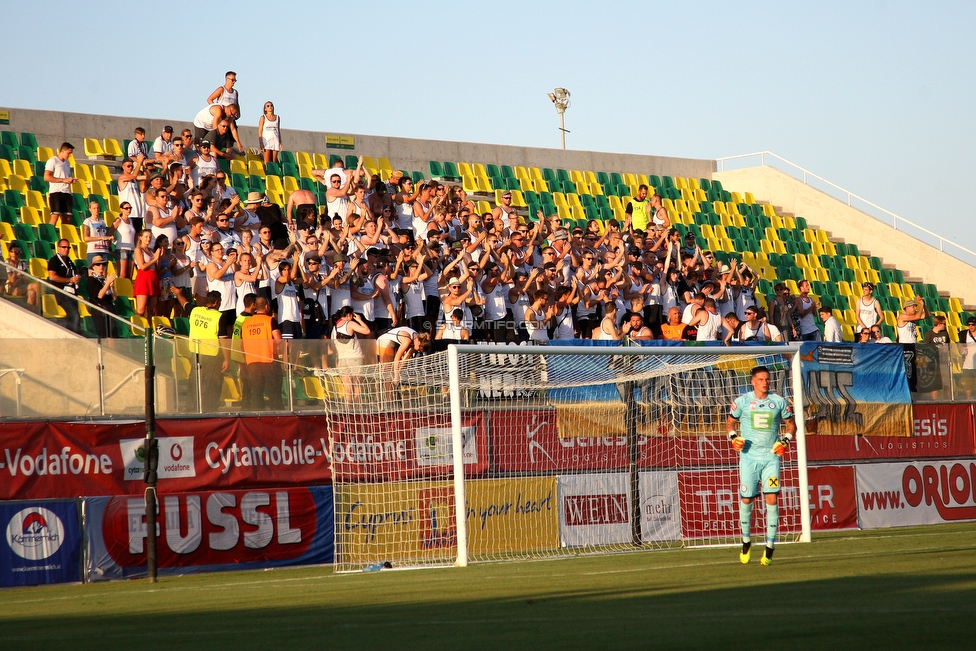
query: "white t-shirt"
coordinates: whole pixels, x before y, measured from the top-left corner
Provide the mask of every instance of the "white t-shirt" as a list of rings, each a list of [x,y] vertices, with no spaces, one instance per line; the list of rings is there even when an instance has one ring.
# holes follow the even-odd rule
[[[840,325],[835,318],[829,318],[824,324],[824,341],[829,342],[841,342],[843,339]]]
[[[71,177],[70,163],[66,160],[62,161],[58,156],[54,156],[47,161],[45,165],[45,171],[49,171],[56,178],[66,179]],[[49,193],[71,193],[71,186],[67,183],[51,183],[49,186]]]
[[[83,226],[87,226],[89,230],[89,235],[95,237],[103,237],[108,235],[108,229],[106,223],[100,216],[97,220],[92,217],[88,217],[83,223]],[[87,242],[87,253],[108,253],[110,249],[109,241],[99,241]]]
[[[169,141],[164,141],[161,135],[154,140],[153,146],[153,153],[164,154],[171,152],[173,148],[172,143],[172,139]]]

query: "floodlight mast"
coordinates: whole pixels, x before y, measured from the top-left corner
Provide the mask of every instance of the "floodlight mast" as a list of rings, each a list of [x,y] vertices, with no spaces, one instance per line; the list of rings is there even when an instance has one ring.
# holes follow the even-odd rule
[[[548,93],[548,97],[553,103],[560,117],[560,128],[562,149],[566,150],[566,145],[565,134],[569,132],[565,129],[564,116],[566,110],[571,105],[570,98],[571,93],[566,88],[555,88],[552,93]]]

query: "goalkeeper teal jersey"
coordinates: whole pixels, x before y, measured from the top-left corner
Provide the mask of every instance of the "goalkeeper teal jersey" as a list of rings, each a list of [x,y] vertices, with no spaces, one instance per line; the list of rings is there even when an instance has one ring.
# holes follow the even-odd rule
[[[755,392],[751,391],[738,397],[731,406],[731,416],[739,420],[741,436],[748,442],[741,452],[742,455],[761,456],[771,454],[772,447],[778,439],[783,421],[793,417],[792,409],[788,402],[781,396],[771,393],[761,400],[756,397]]]

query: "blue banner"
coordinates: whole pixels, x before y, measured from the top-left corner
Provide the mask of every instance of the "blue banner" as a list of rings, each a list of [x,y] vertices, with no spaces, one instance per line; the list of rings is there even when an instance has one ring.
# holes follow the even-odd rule
[[[805,399],[807,406],[807,432],[822,434],[890,436],[911,436],[913,431],[911,399],[902,348],[898,345],[808,342],[801,345],[801,363]]]
[[[0,586],[6,587],[36,585],[80,581],[82,531],[77,501],[39,501],[35,502],[10,502],[0,503],[0,523],[5,533],[4,543],[0,548]]]

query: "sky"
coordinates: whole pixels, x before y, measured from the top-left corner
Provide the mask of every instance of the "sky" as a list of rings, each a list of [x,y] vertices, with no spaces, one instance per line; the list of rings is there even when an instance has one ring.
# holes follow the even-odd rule
[[[573,149],[712,159],[769,150],[960,245],[976,250],[976,204],[968,197],[974,173],[975,41],[976,3],[844,2],[431,2],[239,2],[91,3],[0,1],[5,24],[20,27],[4,31],[5,62],[0,77],[0,106],[191,120],[229,69],[237,71],[244,124],[256,125],[264,100],[272,100],[285,128],[540,147],[559,147],[558,117],[546,94],[556,87],[569,88],[573,102],[566,114],[567,147]],[[43,33],[57,36],[60,53],[41,45]]]

